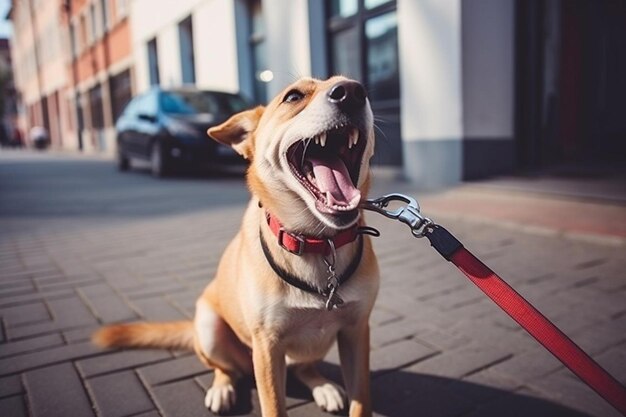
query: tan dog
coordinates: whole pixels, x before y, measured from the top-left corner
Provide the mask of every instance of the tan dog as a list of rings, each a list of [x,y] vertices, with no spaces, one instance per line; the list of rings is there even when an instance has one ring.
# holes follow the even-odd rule
[[[378,267],[369,238],[356,230],[363,222],[358,205],[369,188],[369,163],[374,147],[373,118],[365,92],[359,83],[342,77],[334,77],[324,81],[304,78],[289,87],[266,106],[239,113],[219,126],[209,129],[208,134],[221,143],[230,145],[252,163],[246,177],[252,197],[244,217],[241,229],[225,251],[215,277],[197,301],[194,322],[122,324],[104,327],[92,339],[101,346],[163,347],[193,349],[204,364],[215,369],[214,383],[206,395],[205,404],[213,413],[227,412],[235,403],[235,383],[242,374],[255,373],[263,417],[285,416],[286,366],[293,367],[294,375],[311,389],[314,400],[323,409],[334,413],[344,408],[345,395],[342,389],[320,375],[315,367],[337,339],[343,377],[350,404],[349,416],[371,416],[369,373],[369,318],[379,287]]]

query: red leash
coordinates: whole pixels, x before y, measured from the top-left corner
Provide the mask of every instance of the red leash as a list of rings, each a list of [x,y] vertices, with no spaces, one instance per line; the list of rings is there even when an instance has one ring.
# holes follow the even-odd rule
[[[567,367],[583,381],[626,417],[626,388],[605,370],[567,336],[510,286],[466,249],[462,247],[450,256],[450,261],[455,265],[494,302]]]
[[[494,272],[471,253],[448,231],[420,214],[417,202],[412,198],[397,194],[392,194],[375,200],[368,200],[363,208],[374,211],[409,225],[414,236],[428,238],[431,244],[446,260],[450,261],[456,266],[493,301],[551,353],[584,382],[626,417],[626,388],[605,370],[558,328]],[[408,205],[393,211],[384,210],[390,202],[396,200],[404,202]]]

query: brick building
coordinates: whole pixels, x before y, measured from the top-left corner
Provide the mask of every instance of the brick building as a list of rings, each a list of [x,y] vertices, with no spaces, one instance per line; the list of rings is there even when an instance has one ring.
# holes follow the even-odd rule
[[[8,16],[13,22],[12,55],[15,85],[20,93],[20,128],[26,133],[32,126],[43,126],[48,131],[52,146],[65,148],[68,138],[64,133],[67,129],[69,121],[68,107],[63,104],[64,93],[67,86],[67,81],[63,29],[61,22],[63,10],[61,0],[15,0]]]
[[[114,120],[132,94],[130,31],[127,0],[15,0],[8,15],[14,26],[14,45],[13,66],[17,68],[16,85],[21,92],[22,126],[25,131],[36,125],[45,127],[49,132],[52,147],[91,152],[113,153],[114,149]]]
[[[69,45],[69,53],[67,69],[69,84],[65,98],[75,117],[69,133],[75,137],[77,147],[87,151],[92,150],[112,154],[115,150],[115,137],[114,124],[115,120],[132,95],[132,85],[130,27],[128,16],[128,0],[71,0],[64,2],[65,8],[64,25],[67,29]]]

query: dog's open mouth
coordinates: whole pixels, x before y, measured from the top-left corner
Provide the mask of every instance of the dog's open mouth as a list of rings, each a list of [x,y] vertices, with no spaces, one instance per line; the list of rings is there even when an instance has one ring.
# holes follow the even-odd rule
[[[292,172],[296,179],[316,198],[316,208],[323,213],[336,215],[356,210],[360,201],[361,194],[357,187],[362,159],[366,140],[357,128],[351,125],[347,125],[321,132],[314,137],[301,140],[289,147],[287,157]]]

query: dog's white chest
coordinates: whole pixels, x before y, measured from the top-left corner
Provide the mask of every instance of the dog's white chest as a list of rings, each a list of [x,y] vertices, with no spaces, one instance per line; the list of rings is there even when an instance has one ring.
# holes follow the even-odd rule
[[[332,311],[316,308],[294,309],[285,309],[283,318],[286,322],[285,330],[282,337],[290,361],[297,362],[305,362],[318,360],[324,357],[334,342],[340,329],[349,323],[353,306],[349,304]]]

